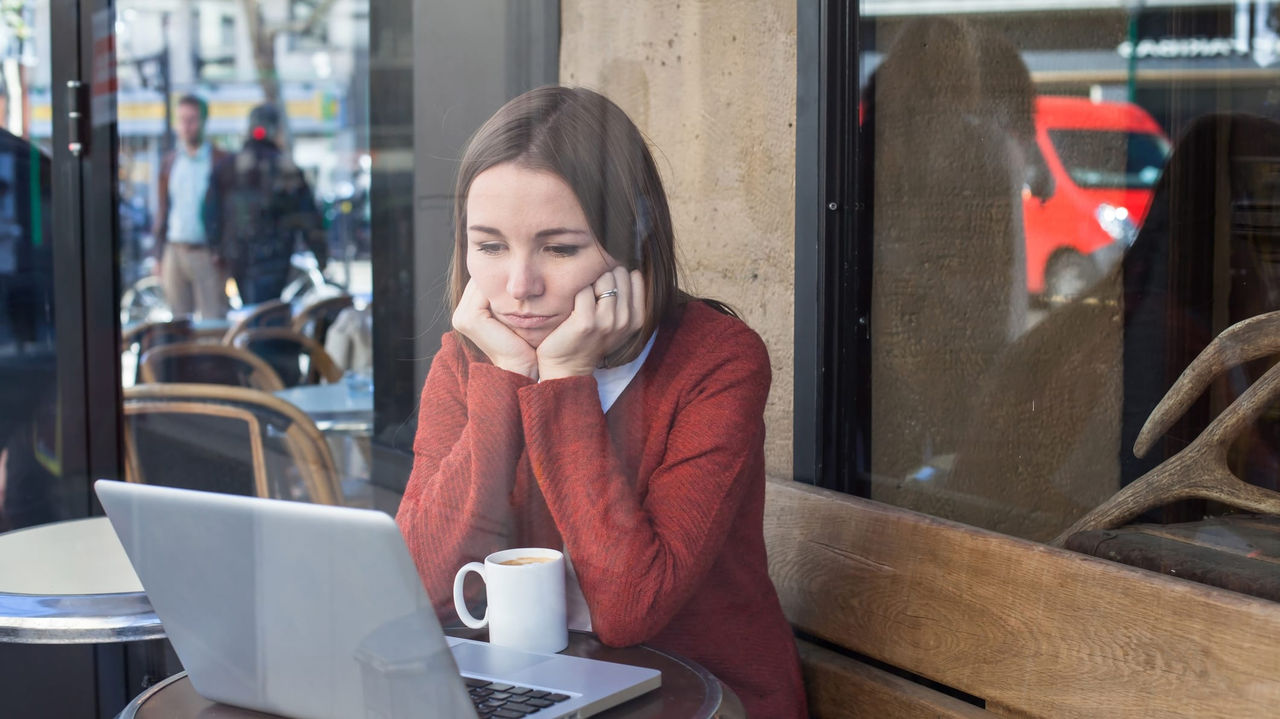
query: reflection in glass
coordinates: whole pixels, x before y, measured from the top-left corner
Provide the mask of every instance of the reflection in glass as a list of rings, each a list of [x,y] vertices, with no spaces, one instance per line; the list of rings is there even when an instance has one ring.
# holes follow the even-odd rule
[[[1265,180],[1278,150],[1272,123],[1246,114],[1275,116],[1276,97],[1260,89],[1278,58],[1237,53],[1215,58],[1177,51],[1179,39],[1233,34],[1229,47],[1255,47],[1268,28],[1220,22],[1223,13],[1205,8],[1084,9],[1057,14],[992,11],[955,16],[894,16],[896,5],[874,3],[863,9],[863,146],[875,270],[872,285],[872,497],[1030,539],[1049,539],[1183,446],[1267,368],[1263,362],[1229,371],[1149,458],[1136,459],[1131,451],[1139,426],[1189,361],[1230,323],[1280,307],[1273,292],[1276,183]],[[1278,453],[1273,420],[1265,417],[1231,449],[1232,467],[1254,484],[1273,486]],[[1039,153],[1031,152],[1019,119],[1030,113]],[[1203,516],[1203,506],[1168,509],[1167,519]]]
[[[366,83],[360,78],[367,74],[367,2],[337,2],[315,6],[265,0],[252,3],[198,2],[167,8],[144,3],[125,3],[119,10],[117,28],[120,124],[121,210],[123,313],[126,322],[172,319],[174,298],[165,298],[161,284],[165,238],[156,237],[169,227],[169,200],[182,200],[184,188],[161,187],[185,141],[182,97],[196,98],[207,106],[199,140],[204,148],[231,153],[254,140],[248,111],[257,104],[278,110],[280,135],[278,144],[287,160],[298,167],[317,212],[313,233],[324,245],[297,246],[299,252],[286,264],[288,280],[284,289],[271,293],[291,301],[348,290],[366,296],[371,287],[368,271],[368,172]],[[240,287],[224,281],[223,293],[232,308],[242,304]],[[311,255],[331,255],[336,262],[327,269]],[[228,260],[210,247],[225,277]],[[199,205],[205,197],[195,187],[189,200]],[[276,214],[279,209],[266,209],[259,214]]]
[[[1049,130],[1049,136],[1071,179],[1079,186],[1090,189],[1113,188],[1150,188],[1154,186],[1170,150],[1168,141],[1156,134],[1097,130],[1058,130]]]
[[[119,3],[116,12],[120,193],[119,215],[123,385],[126,389],[126,440],[138,479],[189,486],[202,476],[222,490],[319,501],[368,502],[370,406],[332,408],[332,395],[312,392],[352,371],[369,385],[372,365],[368,323],[371,290],[368,122],[368,1],[327,2],[190,0],[167,5],[135,1]],[[303,402],[305,421],[272,414],[265,438],[240,431],[194,431],[190,416],[182,430],[156,434],[138,409],[148,401],[174,403],[174,396],[143,398],[164,390],[132,389],[141,382],[166,386],[179,382],[243,386],[267,395],[259,404]],[[189,463],[210,467],[240,467],[234,480],[219,482],[209,470],[173,477],[174,468]],[[300,449],[289,434],[300,430],[321,439]],[[303,481],[322,468],[323,482]],[[289,386],[295,394],[271,396]]]
[[[51,223],[52,210],[51,158],[38,131],[38,110],[31,101],[33,95],[48,91],[49,75],[47,38],[34,31],[49,9],[45,2],[20,3],[0,24],[0,387],[4,388],[0,405],[0,531],[43,523],[68,516],[62,483],[60,419],[55,388],[57,365],[55,346],[54,280]]]

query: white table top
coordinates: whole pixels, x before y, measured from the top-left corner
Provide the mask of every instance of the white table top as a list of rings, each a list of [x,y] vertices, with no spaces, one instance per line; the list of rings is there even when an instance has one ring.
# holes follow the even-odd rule
[[[309,385],[295,387],[275,392],[276,396],[296,406],[307,414],[315,416],[369,413],[373,412],[373,400],[372,391],[352,391],[344,381],[331,384]]]
[[[359,436],[371,433],[373,426],[373,394],[371,385],[367,382],[344,380],[331,384],[298,386],[273,393],[278,397],[296,406],[311,418],[321,432]]]
[[[0,643],[57,644],[83,644],[157,639],[164,636],[163,626],[152,609],[136,575],[107,518],[97,517],[54,523],[0,534]]]
[[[0,534],[0,592],[41,595],[68,595],[142,592],[142,586],[107,517],[94,517],[54,523]]]

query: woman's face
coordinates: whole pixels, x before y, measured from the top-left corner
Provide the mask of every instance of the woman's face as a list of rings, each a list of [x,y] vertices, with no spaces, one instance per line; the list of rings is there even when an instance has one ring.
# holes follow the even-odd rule
[[[535,348],[572,313],[575,295],[618,264],[597,241],[571,188],[556,174],[505,163],[485,170],[473,180],[467,196],[466,261],[469,274],[489,303],[493,316]]]

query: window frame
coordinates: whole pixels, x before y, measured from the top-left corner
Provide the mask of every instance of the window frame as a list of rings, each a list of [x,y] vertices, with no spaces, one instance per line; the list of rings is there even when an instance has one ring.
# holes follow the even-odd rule
[[[795,342],[793,475],[796,480],[861,496],[869,496],[871,429],[870,345],[872,252],[869,212],[857,202],[863,158],[859,156],[859,76],[858,43],[860,24],[858,5],[838,0],[798,0],[797,5],[797,55],[795,308],[815,308],[795,313]]]

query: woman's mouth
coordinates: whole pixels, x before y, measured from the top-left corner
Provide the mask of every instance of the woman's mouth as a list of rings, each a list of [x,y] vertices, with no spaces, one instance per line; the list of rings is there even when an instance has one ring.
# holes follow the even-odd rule
[[[502,317],[505,323],[512,327],[524,329],[536,329],[544,327],[550,323],[555,319],[555,315],[520,314],[518,313],[502,313]]]

